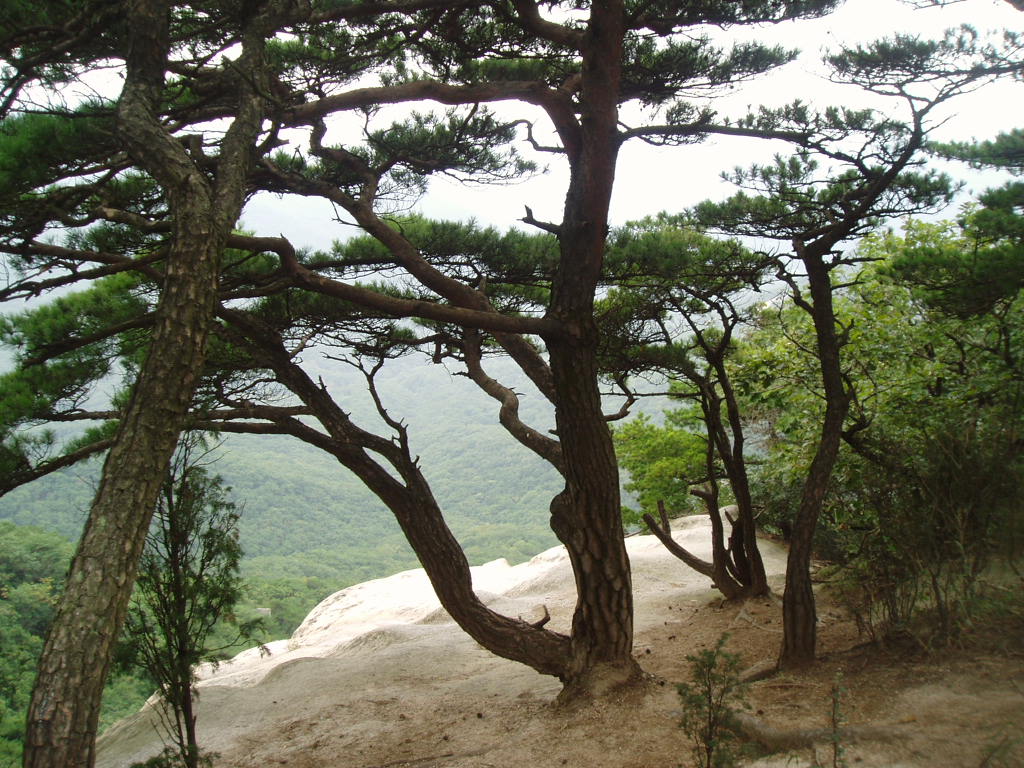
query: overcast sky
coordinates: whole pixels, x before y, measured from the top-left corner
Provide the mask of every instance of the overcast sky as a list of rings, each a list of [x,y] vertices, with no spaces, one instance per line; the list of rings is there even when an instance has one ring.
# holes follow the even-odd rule
[[[741,116],[749,105],[783,105],[797,98],[815,104],[865,105],[865,95],[854,87],[829,84],[820,61],[822,51],[898,32],[908,32],[928,38],[940,37],[945,29],[969,22],[981,32],[1010,29],[1024,32],[1024,15],[1002,0],[968,0],[945,7],[918,10],[900,0],[850,0],[823,20],[733,30],[724,35],[725,42],[753,38],[803,50],[799,61],[739,89],[734,95],[717,100],[714,107],[724,115]],[[782,143],[720,138],[689,147],[653,148],[636,141],[626,145],[620,157],[612,211],[613,223],[620,223],[663,210],[679,210],[702,199],[724,197],[734,190],[719,178],[720,172],[789,150]],[[414,209],[434,218],[474,219],[503,228],[516,225],[528,204],[539,219],[560,220],[566,177],[564,165],[552,154],[532,158],[549,169],[529,182],[499,187],[465,186],[446,179],[434,180],[428,193]],[[335,221],[335,213],[327,203],[262,195],[248,206],[242,219],[245,227],[266,235],[285,234],[299,247],[326,248],[332,240],[350,236],[354,230]],[[935,135],[944,139],[986,138],[1023,123],[1024,84],[1002,81],[951,102],[941,117],[947,121]],[[512,117],[525,116],[521,106],[502,106],[501,114]],[[996,181],[991,176],[971,178],[973,188]],[[951,164],[942,167],[959,175],[967,172],[963,167]],[[546,121],[534,112],[540,130]],[[899,110],[894,100],[890,110]],[[519,148],[529,156],[526,145]]]

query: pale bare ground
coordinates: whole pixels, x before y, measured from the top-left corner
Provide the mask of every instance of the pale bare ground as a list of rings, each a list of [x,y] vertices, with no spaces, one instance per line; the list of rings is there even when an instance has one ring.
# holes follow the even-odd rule
[[[512,766],[622,768],[670,768],[693,765],[685,735],[679,727],[680,705],[675,684],[689,679],[688,656],[729,633],[728,649],[740,655],[745,666],[771,663],[779,649],[781,608],[777,598],[725,604],[706,581],[669,555],[652,536],[628,539],[636,598],[636,653],[649,679],[602,701],[557,706],[558,681],[489,654],[460,631],[437,604],[422,571],[412,571],[344,590],[318,605],[291,641],[276,642],[264,658],[252,651],[213,672],[207,671],[200,689],[199,724],[203,747],[218,754],[215,768],[245,768],[283,765],[292,768],[504,768]],[[797,750],[744,758],[742,765],[761,768],[849,765],[867,768],[1024,766],[1024,638],[1012,637],[971,650],[914,656],[865,646],[854,625],[823,593],[819,597],[821,662],[807,672],[776,675],[749,686],[750,715],[783,730],[828,728],[832,686],[841,674],[841,711],[854,730],[870,726],[867,738],[841,737],[845,752],[840,763],[827,739]],[[514,568],[501,561],[474,569],[474,585],[496,610],[530,619],[550,610],[552,628],[567,630],[576,594],[565,554],[558,547]],[[99,744],[98,768],[124,768],[160,750],[151,711],[146,710],[109,730]],[[709,526],[699,516],[677,523],[676,539],[699,554],[707,557]],[[786,552],[776,542],[761,542],[774,587],[780,592]]]

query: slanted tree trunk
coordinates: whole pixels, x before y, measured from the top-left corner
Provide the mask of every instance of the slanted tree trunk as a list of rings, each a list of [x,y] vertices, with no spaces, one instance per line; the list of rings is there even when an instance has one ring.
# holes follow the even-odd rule
[[[328,435],[293,422],[276,426],[329,451],[358,476],[390,507],[412,544],[446,609],[472,637],[496,654],[520,661],[565,680],[567,695],[601,690],[607,682],[635,679],[639,670],[632,656],[632,601],[630,571],[622,529],[616,460],[598,389],[598,333],[594,315],[595,294],[603,268],[609,204],[619,146],[618,111],[625,19],[622,1],[593,2],[590,21],[584,32],[545,23],[530,13],[531,4],[522,4],[524,22],[561,43],[579,48],[583,71],[546,96],[544,104],[560,136],[570,168],[570,184],[561,225],[545,227],[558,233],[561,258],[553,281],[551,303],[541,326],[525,331],[491,309],[484,293],[443,275],[371,209],[377,186],[368,183],[358,197],[334,196],[362,228],[388,248],[397,263],[449,304],[406,308],[409,314],[447,309],[459,325],[491,332],[556,406],[557,449],[543,436],[515,427],[514,435],[560,468],[566,487],[551,503],[551,526],[569,551],[579,592],[571,639],[488,611],[473,594],[468,567],[413,461],[391,442],[356,428],[328,397],[293,365],[273,332],[249,318],[222,309],[222,314],[257,346],[281,381],[315,413]],[[349,287],[312,274],[283,248],[283,266],[305,287],[383,310],[383,304]],[[526,342],[501,335],[536,332],[543,336],[549,355],[550,379],[535,355],[525,353]],[[328,152],[318,144],[323,124],[313,132],[313,154]],[[384,459],[402,478],[398,482],[368,451]],[[400,437],[405,429],[392,421],[391,426]],[[504,419],[512,424],[514,414],[509,406]],[[493,395],[505,396],[484,381]],[[362,168],[373,179],[373,169]]]
[[[712,559],[709,563],[687,551],[672,539],[669,521],[663,504],[659,502],[660,522],[647,513],[643,518],[648,527],[673,554],[699,573],[709,577],[726,599],[740,599],[769,593],[767,577],[757,541],[753,505],[743,452],[745,439],[738,405],[725,364],[725,355],[730,343],[731,333],[736,321],[719,309],[725,333],[717,343],[711,345],[696,324],[691,325],[711,369],[704,372],[691,365],[682,372],[697,388],[707,434],[706,473],[709,479],[707,488],[694,488],[689,492],[703,500],[712,524]],[[720,458],[736,500],[736,519],[730,518],[720,504],[715,457]],[[724,514],[730,526],[730,533],[726,544]],[[722,417],[723,404],[728,415],[728,422]]]
[[[569,638],[563,634],[544,629],[549,614],[533,624],[499,614],[486,607],[474,593],[470,567],[461,546],[450,531],[437,504],[421,476],[418,481],[405,488],[393,487],[378,493],[388,504],[423,566],[442,605],[462,629],[485,648],[499,656],[523,663],[543,674],[553,675],[564,681],[569,673]],[[378,489],[388,484],[382,477],[375,482]]]
[[[175,241],[167,260],[167,276],[159,306],[153,340],[103,470],[102,477],[42,654],[28,717],[24,763],[27,768],[85,768],[92,767],[101,696],[114,644],[124,620],[136,570],[160,484],[182,428],[204,358],[204,350],[216,293],[218,252],[216,235],[199,216],[190,219],[192,226]]]
[[[171,238],[152,340],[102,472],[101,479],[39,662],[39,670],[29,709],[24,752],[25,768],[92,768],[100,703],[114,645],[122,626],[157,495],[184,422],[203,364],[217,296],[220,253],[245,200],[245,183],[262,117],[262,98],[258,95],[263,39],[260,29],[249,30],[237,66],[249,76],[239,78],[239,111],[222,144],[217,185],[213,187],[182,146],[160,125],[155,108],[161,98],[169,43],[170,4],[164,0],[137,0],[130,4],[129,21],[132,37],[118,114],[121,134],[133,157],[164,187],[172,214]]]
[[[689,492],[703,501],[711,523],[712,558],[710,562],[697,557],[675,542],[672,538],[669,519],[662,501],[658,502],[660,522],[655,520],[651,515],[645,514],[643,518],[648,527],[670,552],[696,571],[710,578],[714,586],[729,600],[743,597],[745,586],[734,560],[735,554],[727,547],[723,519],[723,512],[719,504],[719,489],[715,466],[716,444],[714,433],[716,416],[712,410],[716,403],[707,399],[707,379],[701,381],[701,399],[708,436],[705,449],[705,470],[708,481],[705,487],[692,487]],[[730,536],[731,543],[735,536]]]
[[[832,300],[832,288],[828,270],[820,255],[806,252],[798,245],[797,252],[806,267],[810,302],[797,295],[797,303],[811,314],[816,332],[816,342],[825,394],[826,406],[820,439],[801,493],[801,500],[793,526],[787,563],[786,584],[783,602],[783,640],[779,660],[779,668],[796,668],[813,663],[816,649],[816,612],[810,570],[814,534],[837,457],[850,397],[841,369],[840,350],[843,342],[837,329]]]
[[[568,636],[545,629],[546,619],[533,623],[504,616],[487,608],[473,591],[470,566],[460,545],[448,527],[439,506],[409,449],[406,428],[381,409],[381,415],[396,432],[396,439],[387,439],[358,428],[325,390],[296,363],[277,332],[256,319],[224,308],[221,313],[259,362],[273,371],[278,380],[300,399],[321,424],[323,432],[290,417],[278,419],[274,431],[292,435],[329,453],[363,482],[390,509],[427,574],[442,606],[468,635],[495,654],[528,665],[539,672],[565,679],[568,674],[570,645]],[[238,424],[231,427],[242,432]]]
[[[730,600],[743,597],[743,587],[729,570],[724,559],[721,555],[709,562],[698,557],[677,543],[672,537],[670,521],[663,501],[659,500],[658,505],[660,520],[656,520],[651,514],[645,514],[643,518],[651,532],[659,539],[669,552],[699,573],[711,579],[713,586],[721,592],[726,599]]]

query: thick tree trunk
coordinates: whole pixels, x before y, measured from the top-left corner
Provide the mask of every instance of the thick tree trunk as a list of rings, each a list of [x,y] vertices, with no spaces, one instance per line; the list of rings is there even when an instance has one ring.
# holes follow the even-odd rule
[[[816,334],[816,341],[826,401],[826,407],[820,439],[802,490],[801,500],[793,526],[787,563],[786,584],[783,602],[783,640],[779,660],[779,668],[796,668],[814,663],[816,647],[816,613],[810,571],[814,534],[838,453],[843,425],[848,408],[850,396],[844,383],[840,359],[841,339],[837,331],[832,300],[832,290],[828,270],[819,255],[801,254],[808,276],[808,286],[812,303],[799,302],[812,316]]]
[[[556,426],[562,451],[566,487],[551,503],[551,527],[566,547],[574,569],[578,598],[573,620],[571,660],[564,697],[604,692],[608,686],[636,679],[640,670],[632,656],[633,625],[631,577],[622,528],[617,463],[599,392],[597,359],[598,333],[594,316],[595,292],[604,264],[609,206],[619,148],[617,128],[625,13],[622,2],[593,2],[588,26],[581,41],[582,62],[578,143],[568,148],[570,180],[559,237],[560,258],[554,279],[548,317],[558,321],[563,333],[546,338],[553,380]]]
[[[237,65],[248,76],[240,78],[238,115],[223,140],[216,186],[212,189],[205,172],[196,167],[180,142],[167,133],[154,114],[162,94],[167,53],[170,6],[165,0],[135,0],[128,9],[132,37],[119,109],[120,132],[134,158],[164,186],[172,213],[171,241],[152,340],[103,469],[101,480],[39,663],[39,671],[28,713],[24,757],[25,768],[92,768],[100,704],[114,646],[124,621],[138,564],[159,490],[182,428],[205,360],[205,351],[217,297],[220,254],[245,200],[245,183],[261,121],[263,104],[259,94],[264,40],[258,23],[247,31]]]
[[[94,745],[101,696],[113,648],[124,620],[137,566],[161,482],[178,439],[203,362],[206,338],[213,313],[219,250],[212,232],[195,219],[187,235],[173,245],[167,263],[167,277],[157,314],[158,319],[153,341],[105,466],[98,489],[40,660],[39,672],[29,711],[24,764],[28,768],[88,768],[94,762]]]
[[[603,266],[609,206],[619,143],[618,112],[625,18],[622,0],[603,0],[592,4],[590,21],[584,33],[562,30],[566,39],[579,46],[582,60],[578,95],[559,94],[547,105],[570,162],[571,177],[559,238],[561,256],[552,287],[552,298],[542,331],[550,357],[550,380],[535,356],[501,335],[519,330],[490,328],[556,407],[558,448],[514,424],[518,438],[561,467],[566,487],[551,504],[552,526],[570,554],[579,592],[571,639],[489,612],[473,594],[466,561],[409,456],[395,454],[401,447],[356,428],[328,397],[295,368],[275,340],[249,318],[223,313],[261,347],[279,378],[315,412],[330,437],[295,422],[287,426],[290,432],[332,453],[367,484],[392,509],[421,560],[445,607],[467,632],[493,652],[563,678],[569,691],[598,691],[608,679],[625,681],[635,677],[639,669],[631,656],[632,636],[631,581],[621,522],[617,468],[609,429],[602,412],[596,364],[598,341],[593,302]],[[483,294],[445,277],[427,263],[406,240],[374,214],[368,201],[347,201],[346,208],[365,230],[382,242],[409,273],[457,307],[471,307],[480,312],[492,312]],[[299,269],[290,258],[292,272],[331,295],[344,296]],[[366,453],[381,455],[401,477],[401,483]],[[507,423],[515,419],[511,410],[505,413]]]
[[[568,697],[582,693],[600,693],[609,685],[633,680],[640,671],[632,657],[633,608],[630,569],[622,527],[616,460],[608,427],[601,411],[593,349],[585,347],[567,350],[558,345],[549,345],[558,403],[556,421],[564,459],[566,487],[551,503],[551,527],[566,547],[574,570],[577,598],[571,634],[572,651],[564,695]]]

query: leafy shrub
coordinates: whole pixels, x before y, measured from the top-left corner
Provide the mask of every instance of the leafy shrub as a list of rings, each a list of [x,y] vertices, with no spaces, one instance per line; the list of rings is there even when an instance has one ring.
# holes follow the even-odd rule
[[[683,712],[680,725],[690,740],[692,755],[698,768],[727,768],[736,764],[735,737],[729,727],[736,707],[745,707],[745,685],[739,680],[740,656],[723,650],[729,635],[722,635],[713,649],[706,649],[685,658],[690,662],[693,682],[680,684],[678,690],[682,702]]]
[[[1020,557],[1020,497],[1024,487],[1024,473],[1016,444],[1000,433],[1000,425],[977,420],[942,429],[921,430],[899,459],[898,472],[883,473],[871,465],[849,475],[867,529],[855,546],[850,545],[847,565],[839,581],[840,595],[873,638],[911,633],[921,645],[933,646],[951,643],[971,621],[978,604],[978,581],[997,558],[1012,564]]]

